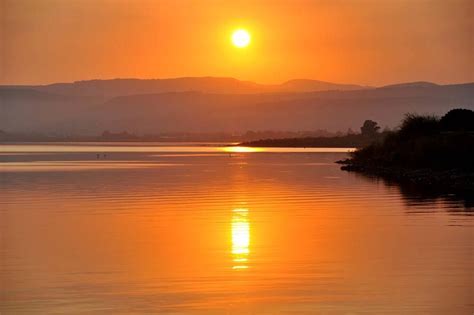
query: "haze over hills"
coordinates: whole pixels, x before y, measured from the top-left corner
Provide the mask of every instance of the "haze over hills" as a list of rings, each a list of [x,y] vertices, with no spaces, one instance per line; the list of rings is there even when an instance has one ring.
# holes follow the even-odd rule
[[[323,81],[302,79],[300,80],[291,80],[281,84],[271,85],[260,84],[248,81],[243,81],[232,78],[206,77],[185,77],[181,78],[161,79],[123,79],[79,81],[70,83],[57,83],[48,85],[26,86],[9,86],[12,88],[29,88],[39,91],[57,94],[75,96],[97,96],[108,97],[139,94],[147,94],[173,92],[184,92],[197,91],[205,93],[234,94],[272,93],[285,92],[303,92],[333,90],[355,90],[369,87],[356,85],[332,83]]]
[[[317,91],[340,90],[355,90],[372,88],[368,86],[363,86],[351,84],[339,84],[316,80],[302,79],[293,79],[295,80],[290,80],[283,83],[275,86],[275,91],[290,92],[312,92]]]
[[[158,80],[147,80],[129,79],[85,81],[38,86],[0,86],[0,130],[15,133],[44,133],[96,135],[105,130],[116,131],[126,130],[137,134],[168,132],[241,132],[249,130],[282,130],[289,131],[327,129],[332,131],[352,129],[357,130],[365,119],[377,120],[380,125],[394,127],[405,112],[440,114],[457,107],[474,108],[474,83],[451,85],[439,85],[427,82],[404,83],[378,88],[371,88],[354,85],[343,85],[312,80],[294,80],[278,85],[265,85],[228,78],[207,78],[185,78]]]

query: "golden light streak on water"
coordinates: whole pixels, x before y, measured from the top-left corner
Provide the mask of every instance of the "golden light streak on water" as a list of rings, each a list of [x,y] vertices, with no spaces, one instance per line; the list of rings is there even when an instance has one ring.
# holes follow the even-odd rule
[[[233,257],[233,263],[234,261],[233,269],[247,269],[248,267],[247,263],[248,261],[250,238],[250,225],[248,219],[248,209],[242,208],[238,208],[233,210],[232,222],[231,226],[232,242],[232,248],[231,252]]]
[[[231,146],[227,147],[224,147],[223,150],[224,152],[233,153],[245,153],[260,152],[264,150],[261,148],[252,147],[238,146]]]

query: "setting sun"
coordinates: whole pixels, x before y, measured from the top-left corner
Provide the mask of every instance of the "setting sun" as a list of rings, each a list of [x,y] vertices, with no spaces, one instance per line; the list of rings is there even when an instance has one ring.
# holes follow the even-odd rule
[[[245,30],[244,29],[241,29],[234,31],[232,35],[232,42],[236,47],[241,48],[248,46],[250,42],[251,38],[250,34]]]

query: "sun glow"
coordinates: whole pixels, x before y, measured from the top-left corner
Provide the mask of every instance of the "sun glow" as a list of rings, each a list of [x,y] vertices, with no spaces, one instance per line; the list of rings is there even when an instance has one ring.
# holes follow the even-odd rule
[[[223,150],[224,152],[233,153],[249,153],[256,152],[260,152],[263,150],[260,148],[249,147],[239,146],[231,146],[227,147],[224,147]]]
[[[239,30],[234,31],[232,35],[232,42],[234,45],[235,46],[239,48],[243,48],[249,45],[251,40],[251,36],[250,36],[249,32],[243,29],[239,29]]]
[[[234,264],[233,269],[248,269],[247,263],[249,251],[250,235],[250,227],[247,215],[248,215],[248,209],[239,208],[233,210],[232,224],[231,228],[232,238],[232,251],[233,260]]]

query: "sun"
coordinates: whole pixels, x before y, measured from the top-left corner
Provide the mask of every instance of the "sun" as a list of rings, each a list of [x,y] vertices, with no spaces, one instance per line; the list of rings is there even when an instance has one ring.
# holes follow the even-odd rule
[[[239,29],[235,31],[234,31],[232,35],[232,41],[233,45],[239,48],[243,48],[249,45],[251,40],[251,36],[250,36],[249,32],[243,29]]]

